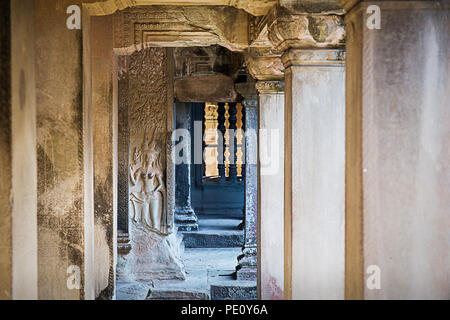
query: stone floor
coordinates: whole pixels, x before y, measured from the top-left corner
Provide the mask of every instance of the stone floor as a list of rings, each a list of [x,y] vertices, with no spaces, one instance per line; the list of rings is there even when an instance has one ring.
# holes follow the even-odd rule
[[[243,219],[219,218],[199,217],[198,223],[199,227],[199,231],[190,231],[182,232],[184,239],[185,248],[225,248],[242,247],[244,240],[244,231],[238,228]]]
[[[183,255],[183,260],[185,264],[187,280],[183,281],[172,280],[141,282],[134,282],[129,280],[121,271],[121,259],[123,263],[123,258],[119,257],[116,299],[121,300],[167,299],[176,299],[181,300],[185,299],[214,300],[247,300],[256,299],[256,281],[239,281],[233,279],[232,274],[237,263],[237,257],[241,252],[241,248],[185,248]]]

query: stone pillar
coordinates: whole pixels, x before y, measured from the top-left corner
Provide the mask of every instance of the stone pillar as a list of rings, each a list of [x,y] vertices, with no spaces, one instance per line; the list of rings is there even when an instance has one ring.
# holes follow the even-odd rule
[[[337,15],[309,16],[302,14],[292,14],[280,10],[269,29],[269,37],[279,51],[283,52],[282,59],[285,69],[285,178],[284,200],[285,226],[285,298],[290,299],[344,299],[345,238],[344,231],[345,179],[345,94],[344,51],[340,48],[345,34],[342,17]]]
[[[191,205],[191,142],[189,138],[184,143],[183,153],[185,151],[184,159],[188,159],[188,163],[177,164],[175,170],[175,223],[178,231],[193,231],[198,230],[197,217]],[[190,133],[191,133],[191,128],[190,103],[180,103],[176,102],[176,129],[183,129]]]
[[[37,258],[38,254],[37,235],[37,173],[36,150],[36,97],[35,93],[34,26],[34,0],[19,0],[17,1],[5,1],[0,4],[1,25],[0,36],[0,56],[2,60],[0,72],[0,191],[0,300],[13,299],[38,299],[38,273]]]
[[[256,280],[257,274],[257,223],[258,201],[258,189],[257,142],[258,108],[258,104],[256,99],[247,99],[242,102],[245,113],[245,164],[244,168],[245,172],[245,197],[244,220],[244,245],[242,250],[243,254],[238,257],[238,265],[236,269],[236,276],[238,280]]]
[[[89,105],[84,103],[89,94],[88,81],[83,91],[83,67],[89,65],[82,63],[82,56],[90,49],[82,44],[81,30],[71,30],[63,26],[67,18],[67,7],[71,5],[81,5],[81,1],[61,0],[56,7],[54,2],[35,1],[34,16],[35,51],[36,71],[35,77],[36,81],[37,172],[38,270],[38,299],[94,299],[94,285],[92,269],[93,252],[87,248],[93,246],[93,213],[92,170],[92,150],[90,131]],[[83,33],[88,31],[88,25],[83,24]]]
[[[185,279],[184,265],[181,260],[180,240],[174,227],[175,195],[175,161],[172,137],[174,127],[173,72],[173,53],[171,48],[145,47],[140,50],[132,53],[129,57],[128,71],[129,87],[128,93],[129,109],[130,146],[129,155],[129,191],[130,209],[129,228],[131,249],[126,258],[125,272],[131,279],[148,281],[159,280]]]
[[[114,97],[114,88],[117,93],[117,84],[114,78],[114,67],[115,63],[113,49],[113,37],[110,31],[113,27],[112,16],[91,17],[91,27],[92,85],[92,115],[94,154],[93,152],[94,174],[94,211],[95,293],[96,299],[110,299],[114,296],[117,238],[117,153],[117,119],[118,112],[117,101]]]
[[[368,11],[368,7],[375,3],[363,1],[352,8],[357,1],[342,1],[346,4],[347,50],[346,90],[347,117],[346,160],[346,299],[448,299],[450,295],[449,227],[450,223],[450,162],[450,111],[449,63],[450,59],[450,3],[434,1],[410,2],[387,1],[379,2]],[[379,289],[367,286],[367,277],[375,272],[381,277]],[[368,28],[375,17],[373,9],[379,12],[380,29]]]
[[[259,161],[260,165],[259,178],[259,193],[260,205],[258,222],[260,238],[259,254],[260,258],[259,269],[259,297],[264,300],[283,299],[284,273],[284,175],[284,81],[277,80],[257,81],[256,88],[259,94]]]
[[[284,261],[284,216],[283,212],[284,168],[284,142],[284,67],[280,58],[280,53],[269,47],[255,47],[250,49],[246,58],[246,64],[251,75],[258,80],[254,85],[258,95],[259,119],[259,139],[258,143],[259,153],[259,187],[258,232],[259,245],[258,250],[259,261],[258,266],[258,298],[263,299],[283,299]]]
[[[128,56],[127,55],[117,56],[116,65],[118,112],[118,131],[117,160],[118,166],[117,189],[118,196],[117,201],[117,229],[118,227],[117,241],[118,245],[117,252],[121,254],[125,254],[129,252],[130,248],[129,237],[129,153],[129,146],[130,142],[128,110],[129,105],[128,98]]]

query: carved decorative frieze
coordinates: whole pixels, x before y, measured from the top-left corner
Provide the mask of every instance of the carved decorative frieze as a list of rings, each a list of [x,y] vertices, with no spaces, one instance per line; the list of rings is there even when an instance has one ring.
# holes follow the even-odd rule
[[[284,92],[284,81],[278,81],[274,80],[276,81],[258,81],[255,86],[256,90],[260,93],[273,93]]]
[[[277,7],[273,9],[275,18],[268,26],[268,35],[269,39],[275,48],[280,51],[285,51],[290,48],[336,48],[343,47],[345,43],[345,26],[343,17],[340,15],[318,15],[292,14],[287,10],[281,7]]]

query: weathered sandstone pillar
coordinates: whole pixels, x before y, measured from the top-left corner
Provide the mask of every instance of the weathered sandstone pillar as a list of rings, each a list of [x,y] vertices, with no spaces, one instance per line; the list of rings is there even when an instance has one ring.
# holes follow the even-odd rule
[[[405,1],[361,2],[354,6],[359,1],[343,1],[348,12],[346,17],[347,39],[346,101],[347,107],[346,168],[346,299],[450,299],[449,215],[450,201],[450,85],[450,7],[448,2],[429,1],[413,2]],[[379,276],[379,287],[376,280]]]
[[[116,65],[115,76],[117,80],[118,123],[117,152],[118,177],[117,175],[117,227],[118,231],[117,238],[117,252],[120,254],[126,254],[130,250],[129,237],[129,148],[130,140],[128,110],[129,105],[128,98],[128,74],[127,70],[128,60],[128,55],[118,55],[116,58]]]
[[[37,199],[38,241],[38,299],[93,299],[94,293],[92,272],[93,252],[93,239],[88,238],[93,234],[93,191],[90,187],[93,179],[92,168],[89,108],[82,101],[83,83],[82,52],[88,52],[88,46],[82,46],[81,31],[68,29],[65,25],[68,15],[66,11],[70,5],[81,5],[81,1],[61,0],[56,6],[54,2],[42,1],[35,1],[35,15],[34,26],[35,36],[36,88],[37,158],[38,192]],[[83,24],[83,31],[88,31],[88,24]]]
[[[144,47],[130,55],[127,69],[129,86],[127,94],[129,118],[130,139],[129,160],[129,202],[130,209],[129,226],[131,250],[126,257],[126,271],[132,280],[158,280],[185,279],[184,267],[180,257],[180,246],[181,240],[177,235],[174,225],[175,197],[175,169],[172,136],[174,125],[173,82],[173,56],[171,48]]]
[[[344,246],[345,132],[345,93],[344,52],[341,48],[344,36],[343,18],[335,15],[318,15],[310,16],[290,13],[280,9],[276,14],[276,18],[269,27],[269,37],[278,51],[283,51],[282,60],[285,67],[285,176],[284,201],[285,223],[285,297],[289,299],[342,299],[344,295],[344,286],[345,250]]]
[[[114,99],[113,88],[117,89],[114,77],[114,67],[113,36],[111,31],[113,27],[112,16],[102,16],[100,17],[92,17],[90,26],[92,67],[91,66],[92,82],[92,106],[94,182],[94,215],[95,293],[96,299],[111,299],[114,295],[117,239],[117,137],[117,118],[118,112],[117,99]]]
[[[258,115],[258,101],[255,99],[245,99],[242,103],[244,109],[245,119],[245,163],[244,167],[245,171],[245,195],[244,218],[244,245],[242,251],[242,255],[238,257],[238,266],[236,272],[237,280],[256,280],[257,276],[257,228],[258,196],[258,167],[257,163],[258,147],[257,143]]]
[[[253,78],[258,81],[253,85],[258,95],[258,151],[258,202],[259,200],[257,223],[258,245],[258,296],[262,299],[283,299],[284,257],[284,216],[283,212],[284,166],[283,160],[284,114],[284,67],[280,58],[280,53],[269,47],[258,46],[249,48],[246,58],[246,65]]]
[[[36,106],[35,83],[34,39],[34,1],[26,0],[4,1],[0,6],[1,15],[0,48],[1,59],[0,92],[0,210],[0,299],[38,299],[37,230],[37,173],[36,150]]]
[[[187,141],[180,141],[183,145],[183,153],[182,157],[188,161],[188,163],[184,163],[176,164],[175,173],[175,185],[176,189],[175,194],[175,222],[178,231],[193,231],[198,230],[197,217],[191,205],[191,140],[187,138]],[[184,130],[191,135],[191,127],[190,104],[186,103],[176,102],[176,129]]]
[[[284,81],[276,80],[257,81],[256,88],[259,95],[259,162],[260,166],[259,177],[259,197],[260,201],[258,222],[260,239],[259,288],[261,299],[283,299],[284,273]]]

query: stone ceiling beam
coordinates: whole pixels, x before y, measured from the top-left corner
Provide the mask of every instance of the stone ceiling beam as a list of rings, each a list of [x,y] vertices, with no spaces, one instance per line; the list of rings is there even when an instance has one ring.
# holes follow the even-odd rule
[[[277,0],[107,0],[90,3],[87,0],[84,5],[92,16],[101,15],[107,15],[115,13],[118,10],[122,10],[131,7],[153,5],[163,5],[188,6],[228,6],[242,9],[255,16],[261,16],[266,14],[277,2]]]
[[[344,10],[342,5],[339,0],[279,0],[279,5],[282,7],[287,9],[293,13],[300,14],[298,13],[319,14],[344,14]],[[352,0],[350,1],[356,1]]]

